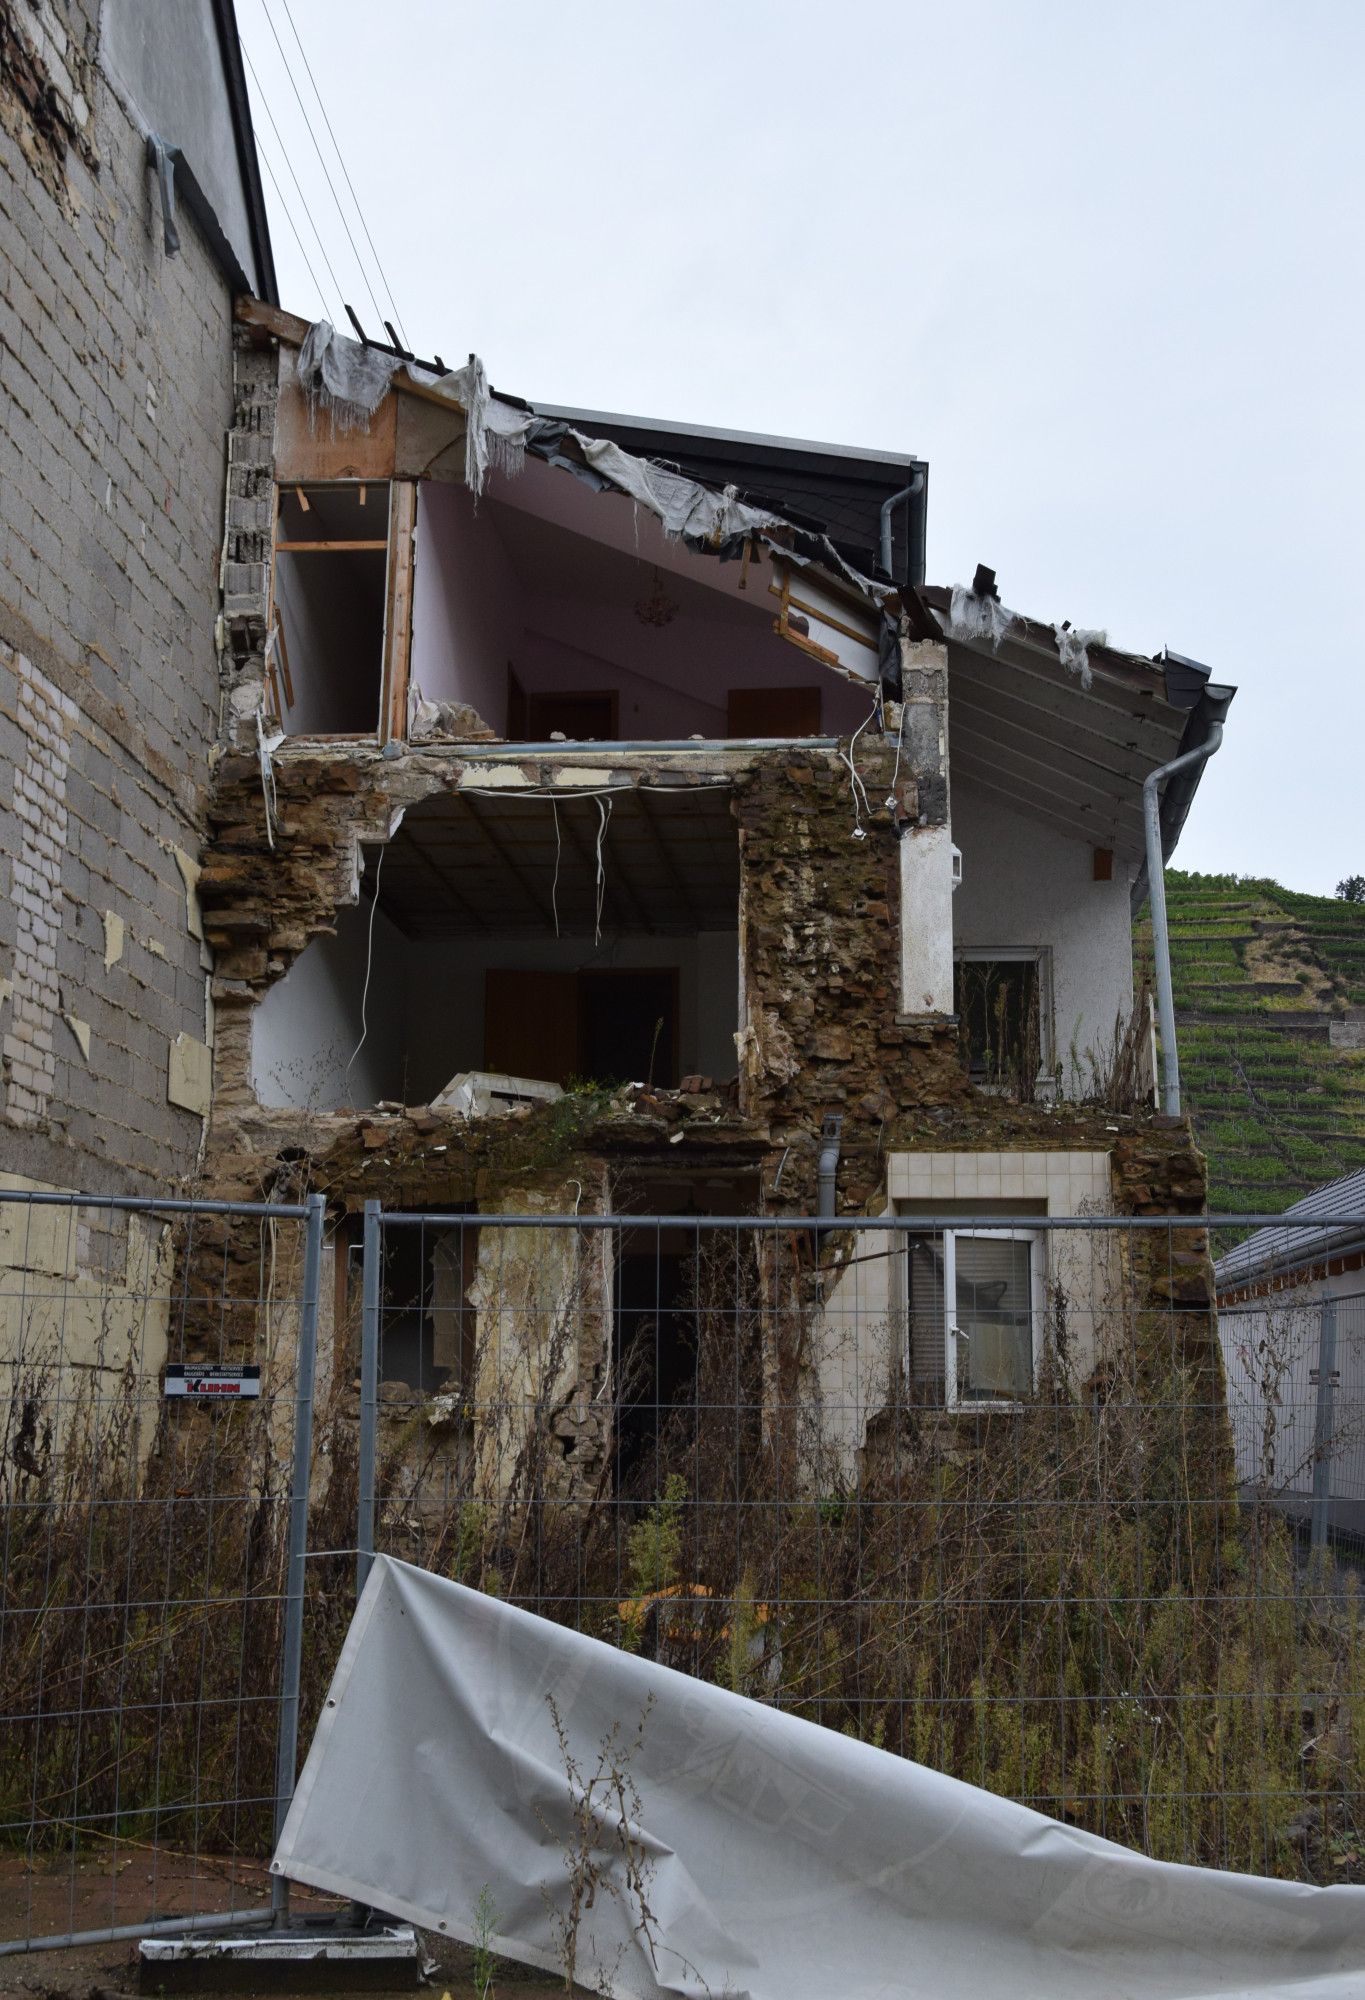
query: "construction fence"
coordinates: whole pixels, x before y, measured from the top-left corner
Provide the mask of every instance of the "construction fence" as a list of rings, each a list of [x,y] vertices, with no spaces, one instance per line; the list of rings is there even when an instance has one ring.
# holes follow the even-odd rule
[[[119,1204],[0,1195],[0,1366],[5,1371],[0,1627],[0,1937],[11,1948],[181,1924],[267,1921],[290,1893],[266,1871],[275,1833],[373,1552],[381,1549],[598,1637],[1166,1858],[1317,1881],[1365,1879],[1365,1656],[1355,1564],[1365,1493],[1365,1322],[1317,1224],[1288,1224],[1280,1266],[1218,1298],[1224,1258],[1255,1220],[986,1214],[845,1219],[366,1213],[323,1222],[322,1205]]]

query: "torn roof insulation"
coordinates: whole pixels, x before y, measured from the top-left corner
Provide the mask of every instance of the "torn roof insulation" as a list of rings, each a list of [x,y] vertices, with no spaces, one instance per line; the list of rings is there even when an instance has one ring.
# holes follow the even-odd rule
[[[885,453],[802,440],[721,430],[537,403],[540,415],[617,442],[640,455],[676,466],[682,472],[716,486],[734,485],[744,496],[827,535],[846,560],[864,570],[877,562],[882,507],[919,477],[918,490],[893,512],[893,578],[914,586],[924,581],[927,511],[927,462],[913,455]]]
[[[393,381],[465,413],[465,482],[476,496],[484,490],[491,468],[515,474],[529,454],[572,474],[597,491],[615,490],[656,516],[668,536],[722,561],[742,559],[746,548],[761,543],[795,567],[823,571],[858,594],[880,619],[879,678],[888,699],[900,695],[899,619],[903,613],[915,636],[937,636],[913,589],[869,576],[848,560],[823,530],[803,527],[773,509],[742,498],[732,483],[720,487],[628,450],[614,439],[596,436],[492,391],[479,357],[438,377],[386,350],[353,342],[322,321],[310,325],[299,349],[296,374],[314,412],[324,408],[340,431],[367,423]]]
[[[761,543],[783,562],[830,578],[862,599],[879,624],[878,679],[884,697],[899,699],[901,621],[912,638],[946,638],[953,695],[954,770],[973,782],[1134,863],[1134,908],[1146,898],[1141,790],[1147,772],[1205,743],[1236,690],[1212,682],[1209,669],[1177,653],[1148,659],[1109,645],[1106,633],[1038,621],[1006,608],[992,591],[892,584],[867,560],[872,516],[926,471],[920,460],[533,404],[493,391],[478,357],[440,376],[398,351],[339,337],[327,322],[301,327],[297,372],[312,407],[323,406],[338,429],[367,421],[391,385],[458,410],[465,416],[465,478],[472,492],[482,492],[492,468],[515,474],[530,455],[600,491],[618,491],[655,516],[666,535],[727,562]],[[1160,803],[1163,853],[1172,854],[1202,772],[1197,766],[1168,782]],[[829,500],[841,481],[849,507],[834,523]],[[825,508],[821,524],[799,519],[803,498]],[[993,659],[1013,669],[1007,682],[984,665]],[[920,508],[920,533],[926,481],[907,503]],[[866,469],[869,479],[860,499],[852,490]]]
[[[856,570],[880,568],[881,576],[914,589],[925,576],[928,462],[914,455],[768,434],[752,433],[537,402],[494,390],[497,400],[597,437],[610,439],[645,457],[775,511],[796,526],[825,535]],[[432,378],[449,373],[439,355],[429,364],[398,344],[390,326],[391,343],[371,341],[352,306],[345,308],[364,350]]]

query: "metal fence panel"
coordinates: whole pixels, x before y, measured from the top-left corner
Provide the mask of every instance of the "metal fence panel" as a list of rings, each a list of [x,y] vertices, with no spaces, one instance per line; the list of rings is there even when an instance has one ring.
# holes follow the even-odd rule
[[[1317,1497],[1316,1541],[1323,1545],[1333,1535],[1365,1542],[1365,1292],[1310,1280],[1225,1306],[1220,1314],[1239,1479],[1245,1497],[1277,1507],[1294,1520],[1311,1522]]]
[[[282,1911],[287,1888],[265,1889],[273,1827],[335,1662],[369,1552],[377,1548],[1162,1856],[1327,1881],[1365,1873],[1365,1667],[1349,1507],[1362,1500],[1358,1419],[1365,1383],[1358,1294],[1303,1227],[1258,1294],[1245,1282],[1214,1317],[1212,1259],[1233,1235],[1197,1219],[901,1214],[829,1225],[798,1217],[384,1214],[337,1218],[323,1247],[320,1198],[296,1207],[0,1198],[0,1876],[0,1948]],[[261,1367],[260,1397],[167,1395],[177,1367],[202,1377],[208,1365]],[[1332,1276],[1337,1346],[1326,1397],[1315,1379],[1324,1275]],[[1316,1552],[1308,1534],[1315,1484],[1329,1496]]]
[[[1340,1540],[1312,1566],[1289,1517],[1239,1477],[1247,1412],[1230,1392],[1214,1301],[1213,1257],[1240,1233],[1191,1218],[892,1216],[828,1227],[803,1219],[383,1214],[373,1207],[351,1302],[356,1356],[369,1362],[361,1461],[374,1467],[371,1545],[1166,1858],[1322,1880],[1365,1874],[1365,1656],[1349,1548]]]
[[[316,1274],[322,1207],[122,1201],[5,1191],[0,1197],[0,1950],[269,1912],[267,1862],[281,1789],[292,1788],[290,1680],[280,1680],[290,1603],[302,1604],[302,1526],[308,1506],[308,1457],[295,1458],[316,1320]]]

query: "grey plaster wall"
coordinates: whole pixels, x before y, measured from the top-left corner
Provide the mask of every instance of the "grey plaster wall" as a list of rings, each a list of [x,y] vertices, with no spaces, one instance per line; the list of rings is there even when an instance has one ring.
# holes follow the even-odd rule
[[[0,75],[0,630],[0,1132],[6,1170],[26,1178],[101,1191],[160,1189],[193,1167],[202,1127],[183,1076],[208,1039],[204,955],[192,890],[218,706],[215,642],[226,430],[231,418],[231,305],[224,282],[188,217],[182,217],[182,253],[166,258],[142,135],[97,66],[97,0],[0,0],[0,12],[58,104],[58,143],[36,131],[16,90]]]
[[[255,261],[211,0],[103,0],[101,58],[149,129],[184,153],[246,275],[259,294],[263,288]]]

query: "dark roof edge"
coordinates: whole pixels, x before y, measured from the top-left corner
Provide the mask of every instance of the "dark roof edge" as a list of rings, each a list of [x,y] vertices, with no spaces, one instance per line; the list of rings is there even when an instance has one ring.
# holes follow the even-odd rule
[[[537,413],[588,431],[595,424],[718,444],[748,446],[765,453],[782,452],[794,455],[811,455],[830,460],[911,472],[927,468],[927,462],[913,453],[887,452],[820,441],[715,428],[702,425],[548,404],[537,400],[532,404]]]
[[[280,302],[239,34],[235,15],[234,0],[211,0],[232,117],[237,155],[257,269],[257,282],[247,287],[275,308]]]
[[[1311,1227],[1317,1234],[1300,1250],[1291,1245],[1277,1249],[1271,1242],[1259,1243],[1259,1239],[1275,1236],[1281,1241],[1295,1229],[1292,1209],[1285,1211],[1287,1222],[1282,1228],[1273,1224],[1262,1229],[1215,1263],[1215,1290],[1220,1297],[1269,1277],[1292,1278],[1294,1274],[1333,1258],[1349,1256],[1365,1248],[1365,1228],[1358,1222],[1347,1221],[1338,1226],[1298,1224],[1298,1229],[1307,1237]]]
[[[242,269],[235,250],[222,228],[218,216],[183,153],[178,147],[167,147],[165,153],[173,168],[176,193],[184,207],[194,219],[208,248],[234,295],[251,292],[251,281]],[[148,151],[150,158],[158,142],[149,138]]]

